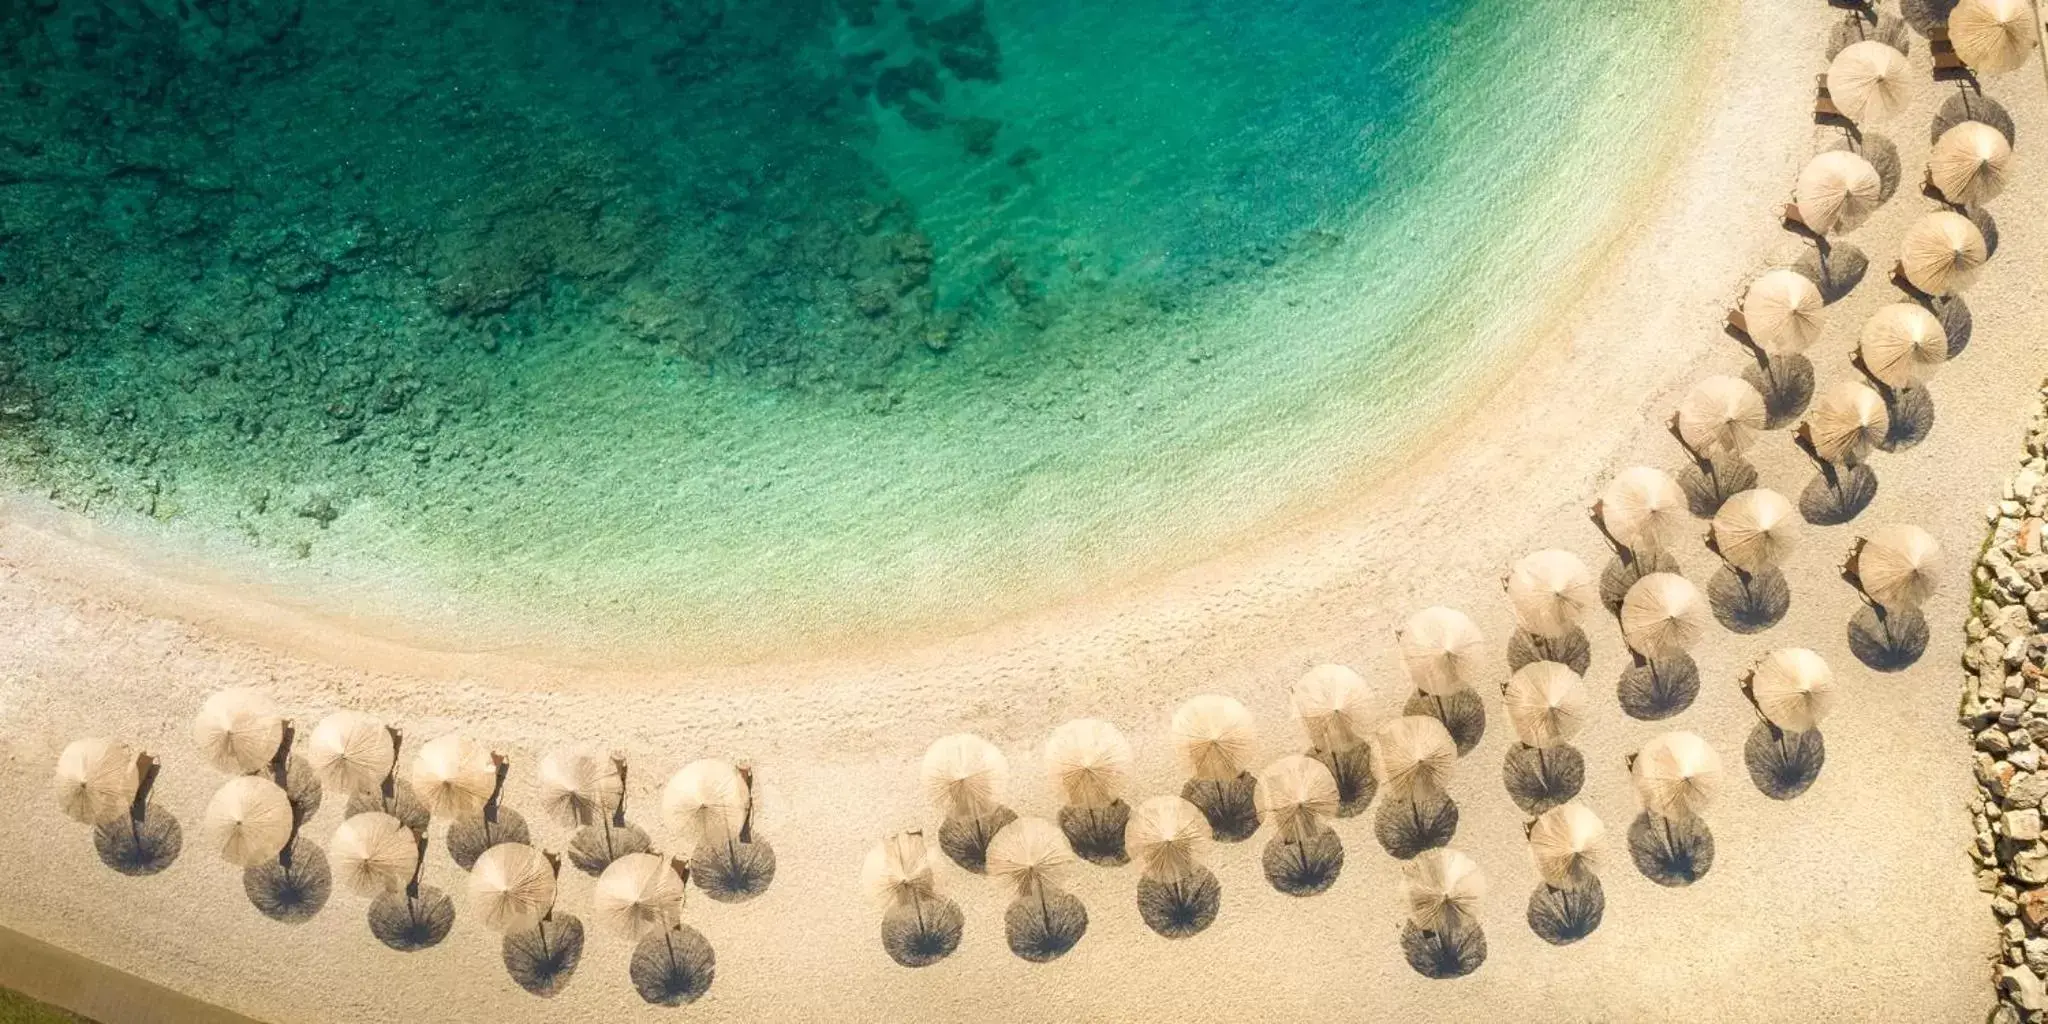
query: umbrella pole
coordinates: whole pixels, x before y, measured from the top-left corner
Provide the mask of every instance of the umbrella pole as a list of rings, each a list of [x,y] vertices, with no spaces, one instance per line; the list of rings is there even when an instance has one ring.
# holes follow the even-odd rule
[[[546,931],[546,919],[544,918],[536,925],[540,941],[541,957],[544,962],[551,958]]]
[[[1544,753],[1544,748],[1539,746],[1534,748],[1535,755],[1538,766],[1538,774],[1547,795],[1551,783],[1548,776],[1547,763]]]
[[[1678,851],[1670,817],[1664,817],[1663,822],[1664,830],[1667,841],[1667,851],[1675,858]]]
[[[1045,886],[1041,883],[1036,886],[1041,912],[1045,932],[1049,937],[1052,933],[1049,908],[1045,895]]]

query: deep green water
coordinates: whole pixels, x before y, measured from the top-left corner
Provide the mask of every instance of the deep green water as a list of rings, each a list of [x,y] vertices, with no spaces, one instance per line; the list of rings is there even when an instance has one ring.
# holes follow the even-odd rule
[[[1040,0],[651,0],[632,3],[39,0],[0,9],[0,245],[0,477],[82,511],[327,579],[368,608],[396,593],[458,593],[587,635],[744,652],[943,621],[969,623],[1201,557],[1388,462],[1415,426],[1457,404],[1514,352],[1523,319],[1614,232],[1612,195],[1644,181],[1705,15],[1684,5],[1614,0]]]

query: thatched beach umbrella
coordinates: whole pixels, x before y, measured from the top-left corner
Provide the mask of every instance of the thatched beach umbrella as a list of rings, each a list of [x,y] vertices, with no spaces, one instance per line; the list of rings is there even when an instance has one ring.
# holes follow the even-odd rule
[[[1825,326],[1824,296],[1810,278],[1789,268],[1778,268],[1766,272],[1751,283],[1740,305],[1748,336],[1766,352],[1774,355],[1800,353],[1818,340]]]
[[[1775,490],[1756,488],[1728,497],[1712,521],[1711,530],[1715,548],[1721,557],[1738,570],[1751,573],[1779,564],[1797,546],[1801,533],[1801,519],[1791,502]]]
[[[1354,749],[1364,742],[1369,730],[1371,687],[1358,673],[1343,665],[1324,664],[1313,667],[1294,684],[1290,691],[1290,704],[1315,750],[1329,752],[1342,752]]]
[[[1976,73],[1997,74],[2012,70],[2024,64],[2029,54],[2039,41],[2038,30],[2030,22],[2033,13],[2027,0],[1960,0],[1950,14],[1948,24],[1949,36],[1959,58]]]
[[[405,887],[414,877],[418,867],[420,845],[419,836],[393,816],[380,812],[365,812],[348,817],[334,832],[330,855],[334,871],[345,888],[359,895],[370,897]]]
[[[96,737],[74,740],[61,752],[56,766],[53,785],[60,807],[67,816],[80,823],[93,824],[115,820],[129,813],[141,783],[138,754],[124,744]]]
[[[1881,395],[1867,385],[1854,381],[1840,381],[1821,392],[1811,405],[1804,424],[1804,436],[1820,458],[1835,463],[1859,459],[1888,436],[1890,428],[1889,410]]]
[[[586,749],[553,750],[542,758],[537,769],[540,803],[546,813],[568,828],[596,825],[613,817],[620,809],[624,788],[621,764]]]
[[[1532,823],[1528,835],[1529,848],[1539,874],[1547,885],[1564,890],[1579,890],[1595,880],[1599,863],[1599,846],[1605,831],[1604,823],[1592,810],[1577,802],[1566,802],[1545,812]]]
[[[423,745],[414,757],[410,785],[422,804],[435,816],[463,818],[481,814],[496,791],[497,772],[489,750],[460,733],[445,735]]]
[[[1738,454],[1746,450],[1765,427],[1767,415],[1764,399],[1754,386],[1739,378],[1715,374],[1697,381],[1680,400],[1676,415],[1676,425],[1681,440],[1695,454],[1705,455],[1719,452]]]
[[[1833,707],[1837,695],[1832,670],[1818,653],[1804,648],[1785,648],[1770,652],[1756,666],[1750,678],[1750,695],[1761,713],[1776,727],[1789,732],[1804,732],[1816,728]]]
[[[1850,567],[1863,592],[1876,602],[1887,607],[1915,606],[1925,601],[1938,588],[1941,547],[1932,535],[1918,526],[1901,524],[1881,527],[1859,539],[1852,553]]]
[[[1165,881],[1175,881],[1189,876],[1197,870],[1212,841],[1210,825],[1199,807],[1179,796],[1165,795],[1148,799],[1134,808],[1127,826],[1126,845],[1131,857],[1136,860],[1145,876]]]
[[[1952,211],[1940,210],[1925,215],[1908,229],[1901,246],[1900,268],[1910,284],[1923,293],[1934,296],[1952,295],[1968,289],[1989,257],[1988,245],[1983,234],[1970,219]]]
[[[276,857],[293,835],[294,813],[284,790],[269,779],[248,774],[232,779],[213,795],[204,812],[203,827],[209,845],[228,863],[241,867],[253,867]]]
[[[1134,758],[1130,744],[1112,724],[1098,719],[1077,719],[1063,724],[1054,730],[1046,743],[1045,756],[1048,773],[1067,805],[1092,809],[1107,807],[1122,796]]]
[[[1458,757],[1456,743],[1440,720],[1429,716],[1403,716],[1384,723],[1377,729],[1371,749],[1374,773],[1389,790],[1402,796],[1433,795],[1444,792]]]
[[[1279,835],[1296,842],[1306,841],[1318,831],[1321,820],[1334,815],[1338,809],[1339,793],[1335,777],[1321,761],[1302,755],[1290,755],[1276,760],[1259,773],[1255,789],[1254,800],[1262,818],[1272,824]]]
[[[529,845],[509,842],[489,847],[473,864],[468,885],[470,905],[486,928],[504,934],[522,932],[540,923],[550,913],[556,898],[556,863],[541,851]]]
[[[1254,752],[1256,737],[1250,713],[1235,698],[1219,695],[1202,695],[1190,699],[1177,708],[1171,720],[1171,731],[1176,751],[1189,774],[1195,779],[1219,783],[1233,781],[1244,771]]]
[[[1581,677],[1567,665],[1550,661],[1535,661],[1516,671],[1504,688],[1504,701],[1509,719],[1522,743],[1539,750],[1568,742],[1585,728],[1588,710]]]
[[[937,892],[932,845],[919,829],[894,833],[871,847],[864,858],[861,876],[862,889],[884,906],[932,896]]]
[[[1818,234],[1825,235],[1854,230],[1882,203],[1883,183],[1879,172],[1866,158],[1847,150],[1828,150],[1815,155],[1803,168],[1796,182],[1794,196],[1800,221]]]
[[[1592,573],[1576,555],[1564,550],[1548,549],[1524,556],[1514,564],[1503,583],[1520,627],[1538,637],[1557,639],[1569,634],[1587,614],[1599,606],[1599,590]]]
[[[1711,619],[1707,602],[1697,587],[1684,577],[1675,573],[1660,572],[1649,574],[1636,581],[1625,594],[1620,614],[1621,631],[1629,647],[1638,654],[1654,660],[1669,658],[1686,652],[1704,636]]]
[[[739,771],[728,762],[712,759],[701,759],[688,764],[674,774],[665,786],[661,801],[663,815],[679,832],[686,843],[724,840],[738,835],[746,820],[750,804],[749,787]]]
[[[1469,856],[1446,847],[1422,852],[1402,867],[1407,884],[1406,898],[1411,922],[1425,931],[1444,932],[1476,921],[1477,910],[1487,891],[1485,876]]]
[[[1466,614],[1450,608],[1435,605],[1413,614],[1398,632],[1399,645],[1404,667],[1410,680],[1419,692],[1439,698],[1453,695],[1470,688],[1486,672],[1488,665],[1483,634]]]
[[[235,688],[216,692],[204,702],[192,725],[192,736],[202,755],[217,770],[237,774],[258,771],[270,764],[283,740],[284,723],[270,697],[252,689]]]
[[[679,924],[685,890],[684,867],[667,856],[650,853],[631,853],[618,858],[600,875],[591,893],[592,913],[600,923],[620,933],[637,939],[659,934]]]
[[[2008,183],[2011,175],[2013,152],[2009,140],[1996,128],[1978,121],[1965,121],[1948,129],[1935,142],[1929,160],[1929,179],[1952,204],[1965,206],[1985,202],[1997,196]]]
[[[1892,303],[1879,308],[1864,325],[1859,342],[1859,356],[1864,366],[1874,378],[1891,388],[1900,389],[1922,385],[1932,378],[1947,361],[1948,338],[1939,320],[1921,306],[1911,303]]]
[[[987,854],[987,867],[990,874],[1008,883],[1018,896],[1034,895],[1043,887],[1052,887],[1077,858],[1059,826],[1043,818],[1023,817],[1005,825],[990,841]]]
[[[1864,124],[1887,120],[1902,111],[1910,99],[1911,71],[1904,53],[1883,42],[1868,40],[1850,45],[1835,56],[1826,74],[1827,88],[1837,107],[1852,120]]]
[[[1632,551],[1657,552],[1675,543],[1690,515],[1685,493],[1667,472],[1654,468],[1638,466],[1623,470],[1612,479],[1602,491],[1597,506],[1602,525],[1615,542]]]
[[[350,794],[375,790],[391,775],[397,753],[393,735],[382,721],[361,712],[341,711],[327,716],[316,725],[304,745],[305,757],[322,785],[341,793]]]
[[[1686,731],[1673,731],[1658,735],[1645,743],[1634,758],[1631,769],[1634,785],[1646,809],[1663,818],[1683,820],[1701,813],[1719,793],[1722,779],[1722,768],[1720,756],[1697,734]]]
[[[929,747],[922,761],[921,774],[928,799],[948,817],[971,819],[980,817],[1000,806],[1002,791],[1007,782],[1009,769],[1007,759],[995,746],[975,735],[962,733],[942,737]]]

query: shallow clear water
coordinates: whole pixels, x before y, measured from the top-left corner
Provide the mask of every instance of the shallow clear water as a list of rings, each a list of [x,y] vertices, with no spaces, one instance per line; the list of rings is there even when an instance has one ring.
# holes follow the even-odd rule
[[[328,575],[372,605],[382,590],[460,592],[586,633],[732,652],[881,635],[918,623],[967,624],[1201,557],[1391,463],[1402,441],[1496,374],[1527,326],[1617,226],[1614,196],[1647,180],[1703,14],[1625,0],[1292,0],[719,2],[556,4],[88,5],[0,13],[1,89],[28,98],[0,115],[0,473],[76,508]]]

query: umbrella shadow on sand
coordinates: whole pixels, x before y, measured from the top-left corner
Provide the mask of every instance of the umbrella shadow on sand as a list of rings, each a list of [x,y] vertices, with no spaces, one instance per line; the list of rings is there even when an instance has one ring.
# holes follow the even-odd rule
[[[1958,0],[1901,0],[1900,8],[1905,20],[1914,31],[1925,37],[1932,38],[1938,34],[1945,35],[1949,16],[1957,5]]]
[[[1518,743],[1509,749],[1503,763],[1503,783],[1511,798],[1526,814],[1538,815],[1577,796],[1584,784],[1585,760],[1582,753],[1571,745],[1561,744],[1546,748],[1538,748]]]
[[[1662,659],[1640,659],[1623,672],[1617,686],[1618,701],[1626,714],[1638,720],[1657,721],[1671,717],[1690,707],[1700,692],[1700,676],[1696,663],[1685,653]]]
[[[1668,554],[1653,552],[1646,552],[1632,555],[1618,554],[1610,560],[1601,575],[1600,588],[1602,602],[1611,615],[1618,615],[1630,588],[1644,577],[1658,573],[1678,573],[1682,570],[1676,559]]]
[[[1487,943],[1482,928],[1475,923],[1465,923],[1449,927],[1442,931],[1426,930],[1411,922],[1403,924],[1400,941],[1405,959],[1416,972],[1426,978],[1441,980],[1464,977],[1476,971],[1487,958]]]
[[[285,923],[296,924],[308,921],[324,907],[332,893],[332,874],[325,852],[318,846],[302,837],[295,839],[279,857],[244,870],[243,879],[245,893],[253,906],[267,918]]]
[[[1411,694],[1404,706],[1403,715],[1430,717],[1438,720],[1452,737],[1461,758],[1473,750],[1483,737],[1487,726],[1487,717],[1483,702],[1476,692],[1467,689],[1445,696],[1434,696],[1418,692]]]
[[[94,829],[94,847],[102,863],[120,874],[136,877],[158,874],[175,862],[182,850],[182,829],[176,817],[155,803],[146,803],[139,817],[132,812],[99,824]]]
[[[1752,572],[1743,572],[1724,564],[1709,582],[1708,591],[1709,603],[1715,617],[1726,629],[1739,634],[1757,633],[1777,625],[1789,611],[1792,596],[1784,574],[1775,567],[1765,567]]]
[[[1935,422],[1935,408],[1930,392],[1924,387],[1895,389],[1879,384],[1877,390],[1885,402],[1889,415],[1889,427],[1885,436],[1877,445],[1880,450],[1894,452],[1910,449],[1925,440],[1930,434]]]
[[[691,859],[691,879],[706,896],[721,903],[742,903],[764,894],[774,880],[778,861],[773,847],[760,837],[729,836],[723,839],[707,839],[696,847]]]
[[[938,843],[943,852],[961,868],[976,874],[985,874],[988,844],[1002,828],[1017,819],[1018,815],[1006,806],[996,806],[980,814],[948,816],[942,823],[938,833]]]
[[[1319,761],[1330,770],[1337,785],[1339,802],[1335,815],[1339,818],[1354,817],[1364,812],[1377,794],[1378,782],[1371,769],[1369,744],[1362,743],[1342,751],[1309,750],[1308,755]]]
[[[1427,850],[1447,846],[1454,838],[1459,821],[1459,809],[1455,801],[1446,794],[1425,791],[1395,796],[1381,802],[1375,814],[1374,830],[1376,839],[1391,856],[1403,860],[1411,859]]]
[[[1917,662],[1925,652],[1930,637],[1928,624],[1919,610],[1909,607],[1887,609],[1866,603],[1850,618],[1847,628],[1848,643],[1853,654],[1867,667],[1882,672],[1902,671]]]
[[[1731,454],[1691,461],[1675,478],[1687,498],[1689,510],[1698,518],[1712,518],[1729,497],[1758,486],[1759,472],[1747,461]]]
[[[566,987],[580,962],[584,945],[584,928],[581,921],[573,915],[557,912],[551,914],[533,928],[507,934],[501,942],[501,956],[508,975],[524,991],[543,998],[552,998]]]
[[[1604,917],[1605,900],[1604,889],[1597,877],[1588,877],[1577,889],[1562,889],[1546,884],[1540,885],[1533,891],[1527,907],[1526,919],[1532,932],[1549,944],[1557,946],[1569,945],[1589,936],[1600,926]]]
[[[1077,857],[1100,866],[1112,867],[1121,866],[1129,862],[1125,841],[1126,828],[1131,814],[1131,807],[1120,798],[1103,807],[1093,808],[1070,805],[1062,806],[1057,813],[1057,822]]]
[[[362,813],[379,812],[391,815],[416,833],[425,833],[432,817],[424,804],[419,801],[411,786],[400,780],[394,786],[389,783],[391,791],[389,797],[377,791],[358,792],[350,797],[345,807],[345,817],[353,817]]]
[[[512,808],[496,807],[493,812],[454,821],[448,828],[445,845],[452,860],[465,871],[470,870],[481,855],[492,846],[504,843],[531,844],[531,835],[526,820]]]
[[[1881,14],[1865,10],[1851,10],[1831,28],[1825,57],[1830,61],[1848,46],[1860,41],[1879,41],[1910,55],[1911,47],[1907,24],[1903,19],[1888,13]]]
[[[1181,796],[1200,809],[1211,827],[1213,837],[1217,842],[1233,843],[1248,840],[1258,829],[1260,820],[1255,801],[1256,779],[1250,772],[1241,772],[1235,779],[1228,781],[1189,779],[1183,784]]]
[[[1849,295],[1867,274],[1870,260],[1861,249],[1846,241],[1824,241],[1806,251],[1791,268],[1811,280],[1821,293],[1825,303],[1833,303]]]
[[[1299,840],[1291,836],[1276,836],[1268,841],[1262,853],[1261,864],[1266,879],[1277,892],[1296,897],[1306,897],[1321,894],[1333,886],[1341,873],[1345,860],[1345,850],[1341,839],[1333,829],[1321,825],[1311,836]]]
[[[1073,949],[1085,935],[1089,924],[1089,917],[1085,906],[1079,898],[1062,890],[1039,884],[1032,893],[1018,896],[1005,911],[1005,933],[1007,946],[1015,956],[1032,963],[1046,963],[1057,959]]]
[[[1883,135],[1868,131],[1855,135],[1844,135],[1836,140],[1828,149],[1848,151],[1861,156],[1878,172],[1880,179],[1879,204],[1889,202],[1897,193],[1902,181],[1902,163],[1897,145]]]
[[[367,913],[371,933],[387,947],[400,952],[415,952],[434,947],[446,939],[453,927],[456,915],[454,903],[445,892],[431,886],[418,885],[383,893],[373,900]]]
[[[1715,849],[1713,837],[1706,823],[1697,817],[1682,820],[1660,817],[1646,811],[1639,814],[1629,829],[1628,844],[1631,857],[1639,871],[1653,882],[1666,887],[1687,887],[1705,876],[1712,867]]]
[[[1583,676],[1591,666],[1591,649],[1588,637],[1582,628],[1574,626],[1561,637],[1544,637],[1519,628],[1511,635],[1506,652],[1510,672],[1516,671],[1538,661],[1550,661],[1564,664]]]
[[[1860,463],[1846,465],[1827,464],[1820,467],[1801,493],[1798,506],[1801,515],[1808,523],[1819,526],[1839,525],[1852,521],[1865,510],[1876,496],[1878,489],[1878,478],[1870,466]]]
[[[668,930],[641,940],[636,946],[629,962],[629,977],[636,991],[645,1002],[654,1005],[672,1007],[693,1003],[707,992],[715,978],[715,952],[706,938],[693,927],[678,924]]]
[[[1943,103],[1930,126],[1929,141],[1934,142],[1956,125],[1969,121],[1987,124],[2000,132],[2013,144],[2017,145],[2016,126],[2011,114],[1998,102],[1972,89],[1959,89]]]
[[[1766,429],[1777,429],[1788,425],[1806,411],[1815,393],[1815,374],[1812,362],[1803,355],[1793,353],[1782,353],[1766,357],[1761,363],[1747,367],[1741,377],[1758,391],[1765,401]]]
[[[1923,305],[1933,313],[1942,324],[1948,340],[1947,357],[1952,360],[1958,358],[1968,348],[1973,332],[1973,316],[1964,298],[1960,294],[1943,297],[1933,297],[1923,300]]]
[[[596,878],[615,860],[628,854],[651,852],[651,840],[645,831],[632,824],[602,817],[596,824],[581,827],[573,834],[566,852],[572,865],[586,874]]]
[[[1214,873],[1205,867],[1196,866],[1180,879],[1164,880],[1146,876],[1137,883],[1137,904],[1141,918],[1147,926],[1160,936],[1171,939],[1186,938],[1204,931],[1212,925],[1219,913],[1221,892],[1220,883]]]
[[[956,901],[932,893],[892,904],[884,914],[881,925],[881,939],[884,950],[899,965],[911,968],[925,967],[943,960],[957,950],[964,932],[964,916]]]
[[[1805,793],[1817,779],[1825,763],[1826,753],[1822,734],[1817,730],[1787,732],[1768,722],[1760,722],[1751,732],[1744,745],[1745,763],[1752,782],[1761,793],[1775,800],[1791,800]]]

